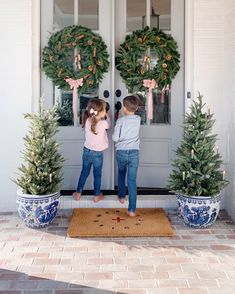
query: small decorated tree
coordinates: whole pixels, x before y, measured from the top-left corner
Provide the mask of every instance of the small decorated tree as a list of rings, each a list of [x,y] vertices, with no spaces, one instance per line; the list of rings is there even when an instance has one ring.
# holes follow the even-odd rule
[[[179,215],[186,225],[196,228],[200,228],[207,227],[213,224],[217,217],[220,209],[220,191],[226,186],[225,175],[225,171],[221,170],[222,159],[215,144],[217,139],[217,135],[211,134],[212,128],[214,124],[213,114],[210,113],[210,109],[206,112],[202,112],[205,105],[202,101],[202,96],[199,94],[198,100],[193,102],[190,113],[186,114],[184,125],[184,133],[182,141],[176,152],[176,158],[173,165],[175,168],[170,176],[169,187],[176,195],[178,202],[178,209]]]
[[[23,194],[42,195],[50,194],[56,192],[60,189],[60,184],[62,180],[61,170],[63,165],[64,160],[59,151],[59,147],[54,135],[58,132],[58,120],[57,109],[54,107],[47,110],[43,109],[42,101],[40,101],[40,109],[38,113],[30,113],[25,115],[25,118],[29,119],[31,123],[29,133],[24,137],[25,145],[25,150],[23,153],[24,162],[19,169],[20,171],[20,177],[14,181],[22,190]]]
[[[217,135],[211,134],[212,128],[214,124],[213,114],[210,113],[210,109],[206,112],[202,111],[205,105],[202,100],[202,97],[199,93],[198,101],[193,102],[190,113],[186,114],[184,125],[184,135],[180,146],[176,152],[176,158],[173,165],[175,168],[170,176],[169,188],[178,194],[182,194],[190,196],[217,196],[218,194],[227,183],[224,178],[226,173],[220,169],[222,163],[221,156],[218,151],[218,147],[215,146]]]

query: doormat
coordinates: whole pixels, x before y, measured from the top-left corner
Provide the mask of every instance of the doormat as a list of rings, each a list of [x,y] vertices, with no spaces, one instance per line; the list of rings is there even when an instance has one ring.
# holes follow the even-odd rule
[[[159,208],[147,208],[137,209],[136,217],[129,217],[127,214],[127,209],[99,208],[78,208],[73,210],[72,217],[68,227],[67,236],[70,237],[142,237],[165,236],[169,237],[174,235],[172,227],[163,209]]]

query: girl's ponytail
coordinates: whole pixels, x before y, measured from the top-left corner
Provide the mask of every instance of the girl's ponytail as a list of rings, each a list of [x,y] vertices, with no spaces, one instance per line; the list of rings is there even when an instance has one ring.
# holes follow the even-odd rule
[[[85,125],[87,120],[89,116],[88,110],[87,109],[83,112],[82,117],[82,128],[85,128]]]
[[[93,132],[96,136],[97,135],[96,130],[96,128],[97,120],[95,115],[94,115],[92,116],[91,117],[91,128],[92,134]]]

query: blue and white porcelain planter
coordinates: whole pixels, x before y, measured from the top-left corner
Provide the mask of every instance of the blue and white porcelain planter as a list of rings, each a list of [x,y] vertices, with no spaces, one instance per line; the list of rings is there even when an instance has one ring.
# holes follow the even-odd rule
[[[31,228],[42,228],[48,226],[54,219],[57,213],[57,210],[59,203],[60,192],[56,192],[52,194],[46,195],[34,195],[26,194],[22,193],[22,190],[17,190],[17,198],[16,202],[17,204],[17,208],[20,218],[24,221],[25,225]]]
[[[186,225],[195,228],[204,228],[209,226],[214,223],[218,215],[220,208],[221,197],[220,194],[214,197],[196,196],[190,196],[179,194],[177,194],[178,208],[179,215],[182,219]]]

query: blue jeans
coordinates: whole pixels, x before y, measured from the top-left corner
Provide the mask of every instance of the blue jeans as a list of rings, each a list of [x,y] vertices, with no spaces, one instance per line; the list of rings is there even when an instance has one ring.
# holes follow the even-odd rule
[[[136,183],[137,171],[139,163],[139,150],[131,149],[129,150],[117,150],[116,154],[116,158],[118,165],[118,190],[119,190],[118,194],[119,198],[124,198],[126,195],[125,181],[126,175],[127,174],[128,193],[129,197],[129,202],[128,211],[131,212],[135,212],[136,208],[137,194],[137,187]]]
[[[94,186],[94,195],[96,196],[100,195],[101,191],[101,178],[102,174],[103,158],[103,151],[94,151],[84,147],[82,161],[83,161],[82,168],[76,191],[82,193],[84,187],[87,179],[90,173],[91,166],[93,165]]]

